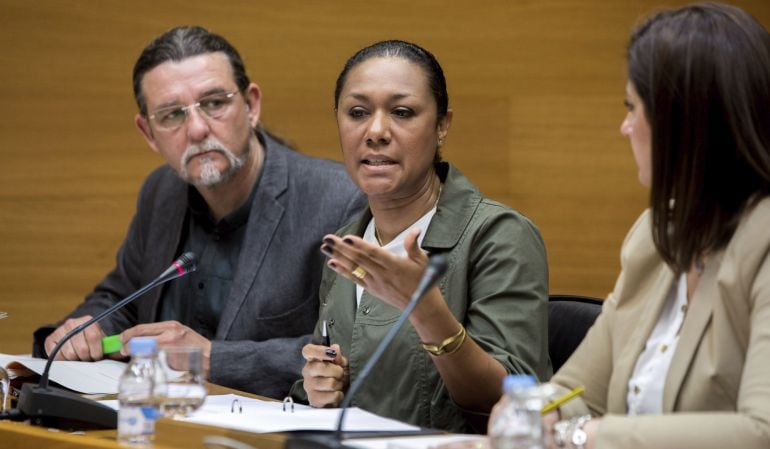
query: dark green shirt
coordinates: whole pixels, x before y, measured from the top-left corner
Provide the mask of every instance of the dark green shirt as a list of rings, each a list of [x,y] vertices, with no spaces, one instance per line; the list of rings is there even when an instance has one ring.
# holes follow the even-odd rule
[[[197,270],[186,277],[171,282],[162,296],[160,303],[159,317],[161,321],[176,320],[211,340],[215,336],[225,302],[228,297],[239,258],[254,195],[257,188],[257,181],[250,196],[241,206],[216,223],[212,218],[208,206],[198,191],[193,186],[189,187],[189,208],[186,220],[186,232],[182,239],[182,251],[193,251],[198,257]]]

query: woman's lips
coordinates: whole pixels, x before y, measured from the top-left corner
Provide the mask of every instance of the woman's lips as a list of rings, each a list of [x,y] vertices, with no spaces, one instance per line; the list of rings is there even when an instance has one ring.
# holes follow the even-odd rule
[[[391,160],[387,159],[377,159],[371,158],[373,159],[364,159],[362,162],[363,164],[371,166],[384,166],[391,165],[395,164],[395,162]]]

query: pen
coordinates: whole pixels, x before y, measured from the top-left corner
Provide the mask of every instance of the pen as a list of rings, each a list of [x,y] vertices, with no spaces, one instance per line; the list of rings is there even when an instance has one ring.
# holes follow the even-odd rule
[[[583,393],[585,387],[579,386],[562,396],[550,402],[541,409],[541,414],[545,414],[549,412],[554,410],[563,404],[576,397]]]
[[[330,347],[331,345],[330,337],[329,337],[327,325],[327,321],[323,319],[322,324],[322,344],[325,346]]]

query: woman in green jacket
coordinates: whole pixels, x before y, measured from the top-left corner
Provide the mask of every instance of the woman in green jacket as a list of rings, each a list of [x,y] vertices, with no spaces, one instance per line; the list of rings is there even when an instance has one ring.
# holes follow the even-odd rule
[[[441,161],[439,149],[446,140],[452,117],[443,72],[432,54],[416,45],[401,41],[383,41],[361,50],[348,60],[338,79],[335,94],[335,108],[344,161],[351,179],[368,195],[369,207],[358,221],[325,238],[321,249],[329,258],[321,285],[319,323],[327,322],[332,345],[309,344],[302,350],[307,362],[293,393],[316,407],[337,406],[371,353],[404,309],[427,264],[428,254],[443,253],[450,265],[439,285],[427,292],[352,403],[379,414],[422,426],[454,431],[469,431],[466,413],[488,413],[499,396],[502,378],[508,373],[530,373],[547,380],[551,373],[547,350],[547,265],[544,245],[536,227],[525,217],[508,207],[487,198],[453,166]],[[317,328],[315,342],[322,342]]]

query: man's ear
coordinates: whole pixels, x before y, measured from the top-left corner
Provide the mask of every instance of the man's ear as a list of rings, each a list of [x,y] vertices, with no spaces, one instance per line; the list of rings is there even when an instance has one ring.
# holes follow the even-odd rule
[[[135,123],[138,129],[150,147],[154,152],[159,153],[159,151],[155,142],[154,134],[153,133],[148,120],[140,114],[136,114],[135,119]]]
[[[259,122],[261,111],[261,91],[258,85],[251,83],[246,89],[243,96],[248,109],[249,121],[251,128],[255,128]]]

